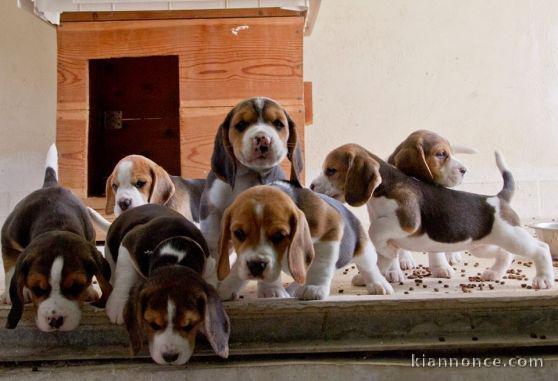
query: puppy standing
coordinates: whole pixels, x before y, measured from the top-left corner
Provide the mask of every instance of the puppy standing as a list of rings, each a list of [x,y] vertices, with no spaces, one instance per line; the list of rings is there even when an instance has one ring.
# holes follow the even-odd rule
[[[57,176],[57,148],[52,144],[47,156],[43,187],[29,195],[19,202],[4,223],[1,234],[2,256],[5,272],[6,287],[4,301],[12,304],[5,327],[12,329],[16,327],[22,315],[25,302],[31,301],[37,306],[36,325],[41,331],[48,332],[57,330],[66,331],[75,329],[79,324],[81,316],[81,304],[86,301],[96,301],[97,306],[103,306],[111,290],[108,280],[110,276],[109,265],[95,247],[95,233],[83,203],[69,190],[59,186]],[[92,286],[93,275],[97,278],[103,294],[100,299]]]
[[[387,161],[407,175],[423,181],[439,184],[446,187],[451,188],[461,184],[467,168],[454,157],[454,153],[475,153],[476,151],[466,147],[452,145],[444,138],[433,132],[425,130],[420,130],[412,133],[400,144],[389,157]],[[455,274],[451,265],[461,261],[461,253],[428,253],[432,277],[450,278]],[[401,269],[410,269],[415,267],[414,259],[409,251],[400,250],[399,255],[400,269],[389,269],[386,276],[394,282],[401,282],[403,276]]]
[[[284,108],[271,99],[260,97],[241,101],[229,112],[217,131],[211,162],[211,168],[202,197],[200,209],[200,227],[207,241],[212,256],[217,257],[220,232],[220,223],[224,211],[242,191],[256,185],[265,184],[285,178],[280,164],[286,156],[291,162],[291,180],[300,184],[299,175],[303,168],[302,155],[297,142],[296,126]]]
[[[361,273],[371,294],[391,294],[394,290],[378,270],[376,252],[357,218],[338,202],[326,196],[281,181],[269,186],[258,186],[241,193],[226,211],[222,223],[218,271],[219,279],[223,280],[219,286],[220,296],[225,299],[234,298],[249,279],[258,280],[258,297],[286,297],[290,295],[283,288],[280,276],[281,270],[292,275],[295,281],[288,290],[291,294],[301,299],[323,299],[328,296],[335,270],[354,261]],[[229,246],[231,239],[238,257],[231,272],[229,261]]]
[[[554,283],[554,273],[548,245],[536,240],[520,226],[519,219],[508,203],[513,189],[513,179],[498,153],[495,158],[504,181],[503,189],[495,196],[486,196],[452,190],[411,178],[356,144],[348,144],[331,151],[324,162],[322,175],[313,182],[316,191],[326,193],[355,206],[366,203],[371,219],[370,236],[380,255],[383,269],[390,268],[397,259],[397,248],[430,252],[470,250],[473,255],[483,256],[487,251],[498,254],[497,260],[498,268],[507,268],[511,263],[508,252],[534,260],[537,273],[532,282],[534,288],[550,288]],[[493,279],[501,274],[492,272]]]
[[[201,194],[205,185],[205,180],[200,179],[192,180],[187,180],[177,176],[171,176],[160,166],[151,160],[141,155],[129,155],[119,161],[106,182],[106,199],[105,214],[113,213],[118,217],[123,211],[146,204],[155,204],[164,205],[180,213],[189,220],[199,221],[199,209]],[[106,231],[111,224],[94,210],[89,207],[89,212],[94,221]]]
[[[214,271],[214,266],[207,263],[208,249],[201,232],[190,222],[172,209],[152,204],[137,207],[120,215],[109,228],[105,250],[112,263],[116,262],[114,289],[107,303],[106,311],[111,322],[119,324],[126,323],[134,355],[142,348],[144,333],[148,336],[150,356],[159,364],[181,365],[188,361],[194,351],[196,332],[203,331],[214,350],[221,357],[228,357],[229,320],[215,289],[203,279],[202,274]]]

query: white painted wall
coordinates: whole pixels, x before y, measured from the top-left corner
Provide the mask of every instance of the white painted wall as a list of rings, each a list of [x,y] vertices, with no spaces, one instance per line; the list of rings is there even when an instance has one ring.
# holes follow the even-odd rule
[[[55,140],[56,94],[56,34],[54,28],[30,14],[17,8],[16,0],[2,0],[0,4],[0,187],[0,223],[2,223],[9,212],[20,199],[31,191],[37,189],[42,183],[44,157],[49,146]]]
[[[344,142],[358,142],[382,157],[387,157],[399,142],[415,129],[431,129],[447,137],[451,142],[475,146],[481,153],[475,156],[461,156],[469,168],[464,189],[492,193],[500,189],[501,181],[494,163],[492,151],[497,148],[504,154],[519,184],[513,205],[523,218],[558,216],[558,117],[558,3],[554,1],[498,0],[420,0],[323,0],[312,36],[305,38],[304,73],[305,79],[313,82],[314,106],[314,126],[307,131],[307,165],[310,173],[318,171],[327,152]]]
[[[323,0],[313,35],[305,39],[305,79],[314,82],[314,126],[307,130],[307,165],[310,176],[318,171],[322,160],[329,150],[345,142],[359,142],[384,158],[411,131],[421,128],[432,129],[446,136],[453,142],[474,146],[482,152],[478,155],[461,157],[470,170],[463,188],[486,193],[496,192],[502,185],[492,157],[493,149],[500,149],[512,168],[520,187],[514,199],[514,206],[525,219],[558,216],[558,202],[554,194],[558,189],[558,161],[555,153],[558,143],[558,3],[551,0],[452,0]],[[55,135],[56,85],[56,38],[55,29],[17,8],[14,1],[0,1],[0,189],[0,222],[22,196],[41,184],[43,156]]]

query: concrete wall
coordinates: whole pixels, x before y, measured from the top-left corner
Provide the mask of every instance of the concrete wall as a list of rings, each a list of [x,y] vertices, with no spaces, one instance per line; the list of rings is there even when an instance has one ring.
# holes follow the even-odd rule
[[[9,212],[22,197],[42,184],[44,157],[49,146],[55,140],[56,94],[56,29],[28,13],[17,8],[16,0],[2,0],[0,4],[0,85],[0,224]]]
[[[497,148],[504,154],[518,181],[519,189],[514,199],[514,205],[524,219],[558,216],[558,203],[553,193],[558,189],[558,161],[554,158],[558,143],[558,64],[558,3],[553,1],[499,0],[440,1],[384,0],[323,0],[313,35],[305,39],[305,79],[314,83],[314,126],[307,130],[307,163],[309,178],[319,170],[321,162],[329,150],[345,142],[359,142],[384,158],[411,131],[421,128],[432,129],[446,136],[453,142],[473,146],[481,151],[478,155],[461,157],[469,169],[463,189],[491,193],[499,190],[501,183],[491,152]],[[54,140],[56,100],[56,29],[17,9],[15,0],[0,2],[0,118],[0,223],[16,201],[41,183],[43,157],[50,143]]]
[[[387,157],[399,142],[415,129],[431,129],[447,137],[452,142],[473,146],[481,152],[477,155],[460,157],[469,169],[463,189],[494,194],[502,185],[493,157],[493,151],[498,148],[505,156],[520,186],[512,203],[523,218],[558,216],[558,200],[554,195],[558,188],[558,163],[556,151],[558,147],[558,5],[555,1],[475,0],[464,1],[430,0],[417,1],[409,0],[323,0],[312,36],[305,39],[304,78],[313,82],[314,106],[314,126],[307,131],[307,163],[310,174],[319,170],[322,160],[330,149],[347,142],[358,142],[382,157]]]

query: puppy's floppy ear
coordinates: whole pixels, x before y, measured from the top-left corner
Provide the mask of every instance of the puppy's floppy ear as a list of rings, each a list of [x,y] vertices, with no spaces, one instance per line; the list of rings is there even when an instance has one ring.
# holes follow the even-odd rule
[[[289,127],[289,137],[287,143],[288,148],[288,152],[287,156],[291,163],[290,181],[297,186],[301,186],[300,175],[303,169],[304,163],[302,157],[302,152],[298,143],[298,137],[295,123],[293,121],[287,112],[285,110],[285,114],[287,118]]]
[[[303,212],[297,208],[297,210],[291,215],[290,222],[291,229],[290,238],[290,244],[287,250],[289,271],[294,280],[299,284],[304,284],[306,280],[306,276],[307,270],[311,263],[315,255],[309,227],[305,216]]]
[[[150,170],[152,178],[152,185],[150,194],[148,202],[150,203],[163,205],[174,195],[175,191],[175,186],[170,177],[168,173],[160,166],[155,163],[150,163]]]
[[[234,188],[236,172],[236,160],[233,148],[230,142],[229,137],[230,122],[234,114],[234,107],[227,115],[218,130],[215,138],[214,147],[211,160],[211,168],[212,170],[220,180],[224,181]]]
[[[15,268],[14,273],[12,277],[9,289],[9,293],[11,301],[11,308],[7,318],[5,327],[8,329],[15,329],[22,316],[24,307],[24,300],[23,289],[25,285],[25,281],[30,268],[31,259],[29,254],[24,251],[19,255]]]
[[[230,272],[229,252],[229,244],[231,239],[230,230],[231,211],[233,207],[231,204],[225,211],[222,219],[219,243],[219,252],[218,265],[217,272],[219,281],[221,281],[227,277]]]
[[[223,358],[227,358],[229,354],[229,348],[228,344],[230,333],[230,323],[229,318],[224,308],[216,291],[212,286],[207,284],[205,288],[207,298],[205,306],[204,329],[205,336],[216,354]]]
[[[130,296],[124,308],[124,319],[129,336],[132,355],[135,355],[142,349],[144,341],[143,313],[144,303],[146,296],[144,289],[145,282],[142,282],[135,285],[130,294]]]
[[[420,138],[415,145],[403,147],[398,151],[394,152],[390,157],[389,162],[406,174],[426,181],[432,181],[434,177],[427,163],[422,140]]]
[[[112,287],[109,282],[111,276],[111,272],[110,265],[98,250],[90,243],[90,261],[86,263],[87,270],[95,276],[98,282],[102,292],[101,298],[97,301],[91,304],[100,308],[104,308],[107,300],[109,296],[112,291]]]
[[[105,212],[106,214],[110,214],[114,213],[115,201],[115,195],[114,191],[112,187],[112,183],[114,175],[114,171],[107,179],[106,184],[105,194],[106,200]]]
[[[345,186],[345,199],[348,204],[352,206],[360,206],[369,200],[373,192],[380,184],[382,180],[379,172],[380,164],[368,155],[360,154],[352,154],[349,158],[349,166],[346,177]]]

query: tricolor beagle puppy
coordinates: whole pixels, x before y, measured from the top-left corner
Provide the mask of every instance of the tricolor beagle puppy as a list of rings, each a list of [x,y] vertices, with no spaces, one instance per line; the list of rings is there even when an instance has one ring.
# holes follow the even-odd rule
[[[209,271],[215,272],[215,266],[208,261],[208,248],[200,231],[180,214],[164,206],[150,204],[137,207],[123,213],[113,222],[108,232],[105,249],[109,262],[116,263],[113,282],[114,288],[107,302],[106,311],[111,322],[119,324],[126,323],[134,355],[142,348],[144,334],[148,336],[150,356],[159,364],[181,365],[188,361],[194,351],[196,332],[203,331],[216,353],[223,358],[228,356],[229,321],[214,287],[204,281],[203,274]]]
[[[329,295],[331,283],[335,271],[354,261],[365,281],[369,292],[373,294],[391,294],[394,290],[381,274],[377,266],[377,254],[366,233],[355,216],[338,201],[287,182],[281,181],[268,185],[254,187],[240,194],[226,210],[222,222],[218,276],[221,281],[218,290],[223,299],[233,299],[249,279],[258,280],[258,297],[286,297],[290,294],[301,299],[323,299]],[[289,288],[289,293],[283,288],[280,277],[281,269],[291,275],[295,281]],[[231,239],[238,258],[231,271],[229,261],[229,252]]]
[[[205,186],[205,180],[200,179],[194,180],[187,180],[177,176],[171,176],[160,166],[151,160],[141,155],[129,155],[120,160],[107,180],[106,185],[106,203],[105,212],[109,214],[114,213],[117,217],[124,211],[145,204],[157,204],[164,205],[180,213],[189,220],[199,221],[199,206],[201,195]],[[107,223],[102,220],[98,222],[96,214],[91,214],[95,221],[106,227]]]
[[[211,162],[211,168],[202,197],[200,209],[200,227],[206,238],[212,255],[216,257],[220,233],[219,226],[224,211],[233,201],[238,194],[250,187],[286,178],[279,164],[287,157],[291,162],[291,180],[299,184],[299,175],[303,168],[302,155],[298,145],[296,127],[286,110],[270,98],[259,97],[245,100],[236,105],[227,115],[217,132]]]
[[[502,263],[511,264],[510,253],[522,256],[534,261],[537,273],[532,282],[534,288],[550,288],[554,283],[554,272],[548,245],[535,239],[521,227],[518,216],[508,204],[513,191],[513,178],[496,152],[496,161],[504,181],[503,189],[495,196],[487,196],[452,190],[436,184],[424,182],[408,176],[356,144],[346,144],[330,152],[324,162],[322,175],[314,181],[314,189],[355,206],[366,203],[371,220],[369,234],[380,255],[381,270],[388,269],[397,258],[397,249],[431,252],[470,250],[473,255],[483,256],[487,253],[497,255],[496,268],[502,269]],[[492,280],[504,274],[491,269],[483,274],[485,279]]]
[[[455,158],[454,153],[475,153],[476,151],[467,147],[452,145],[444,138],[436,133],[425,130],[419,130],[410,134],[395,150],[389,157],[387,161],[407,175],[423,181],[439,184],[446,187],[451,188],[461,184],[467,169],[460,161]],[[429,253],[430,268],[433,277],[450,278],[454,275],[454,271],[451,265],[461,262],[461,252],[453,253]],[[399,250],[399,261],[402,269],[410,269],[415,267],[414,259],[409,251]],[[401,274],[401,271],[388,271],[388,278],[396,274]],[[396,278],[391,281],[398,282],[402,280]]]
[[[87,301],[94,301],[96,305],[102,307],[111,290],[109,282],[110,274],[109,265],[95,247],[95,232],[84,205],[70,190],[59,186],[57,176],[57,150],[53,144],[48,152],[43,187],[29,195],[19,202],[4,223],[1,233],[2,256],[5,273],[6,290],[3,298],[5,303],[11,303],[11,309],[7,318],[6,327],[12,329],[16,327],[23,313],[24,303],[31,301],[37,306],[36,325],[41,331],[48,332],[57,330],[66,331],[75,329],[79,324],[81,316],[81,305]],[[92,276],[96,277],[102,291],[101,298],[92,287]]]

